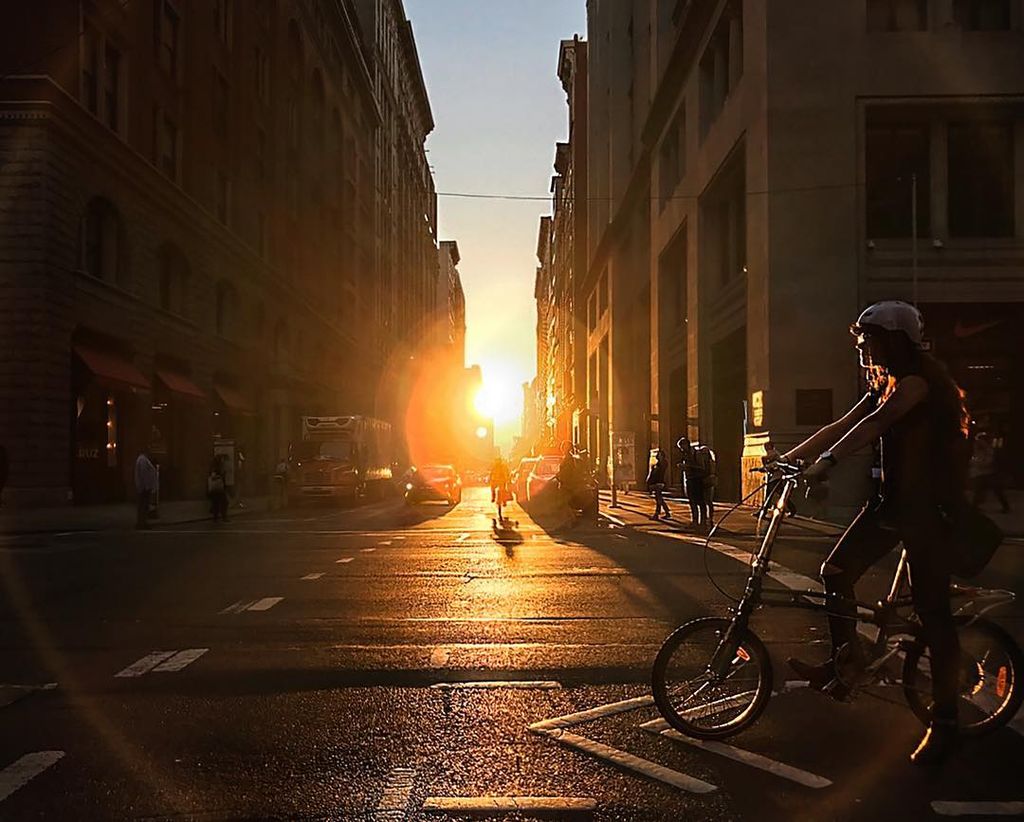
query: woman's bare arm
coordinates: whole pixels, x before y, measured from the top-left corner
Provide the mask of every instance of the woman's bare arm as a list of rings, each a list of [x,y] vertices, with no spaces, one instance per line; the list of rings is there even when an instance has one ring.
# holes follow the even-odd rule
[[[846,433],[830,450],[837,460],[854,453],[877,439],[896,422],[927,397],[928,387],[926,380],[919,376],[911,375],[900,380],[892,394],[874,411],[863,418]]]
[[[796,460],[815,460],[819,454],[842,439],[859,423],[871,414],[876,405],[876,401],[873,395],[865,394],[843,417],[825,426],[799,445],[783,455],[780,461],[790,463]]]

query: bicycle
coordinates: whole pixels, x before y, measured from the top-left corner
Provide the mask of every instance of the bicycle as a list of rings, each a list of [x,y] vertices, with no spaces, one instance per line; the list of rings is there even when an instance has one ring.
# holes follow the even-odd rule
[[[666,639],[655,660],[652,675],[653,697],[662,716],[675,730],[698,739],[722,739],[743,731],[759,718],[772,695],[773,675],[769,652],[748,625],[755,610],[762,606],[799,608],[827,613],[824,592],[765,589],[764,581],[770,570],[772,551],[788,501],[798,485],[801,467],[778,463],[772,469],[781,472],[783,487],[774,500],[767,529],[752,559],[748,580],[730,618],[704,617],[686,622]],[[1004,725],[1012,719],[1024,700],[1021,678],[1024,673],[1024,654],[1005,630],[983,617],[989,610],[1014,601],[1014,592],[952,584],[951,592],[961,649],[959,717],[961,732],[968,736],[983,735]],[[834,681],[825,690],[841,688],[848,700],[870,686],[899,685],[913,713],[926,725],[930,720],[931,702],[930,657],[908,595],[908,563],[903,549],[887,597],[876,605],[856,600],[857,621],[878,631],[867,650],[868,665],[854,676],[844,672],[843,654],[836,660]],[[902,657],[901,673],[897,674],[898,657]]]

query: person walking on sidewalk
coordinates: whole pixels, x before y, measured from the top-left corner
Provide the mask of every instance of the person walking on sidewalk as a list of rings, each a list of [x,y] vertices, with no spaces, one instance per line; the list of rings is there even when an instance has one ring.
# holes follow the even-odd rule
[[[651,467],[646,482],[648,490],[652,492],[656,502],[655,511],[651,519],[658,519],[663,508],[665,518],[671,518],[671,514],[664,497],[666,486],[668,462],[663,451],[658,448],[655,461]]]
[[[150,527],[148,520],[149,516],[151,500],[158,489],[158,472],[148,453],[148,448],[144,448],[137,457],[134,468],[134,481],[137,505],[136,529],[145,529]]]
[[[227,521],[228,497],[224,465],[225,455],[217,454],[212,460],[207,480],[207,491],[210,501],[212,518],[215,522],[219,520]]]
[[[713,519],[713,501],[717,477],[716,459],[713,451],[706,445],[691,442],[684,436],[678,440],[677,447],[681,453],[686,495],[690,507],[692,524],[696,527],[710,527]]]

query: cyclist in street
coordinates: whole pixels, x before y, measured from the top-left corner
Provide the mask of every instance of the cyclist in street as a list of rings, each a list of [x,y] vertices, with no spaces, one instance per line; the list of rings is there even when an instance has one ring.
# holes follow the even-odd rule
[[[943,759],[957,743],[958,639],[950,605],[950,549],[945,513],[961,503],[966,485],[968,420],[961,392],[944,365],[922,349],[923,320],[915,307],[900,301],[884,301],[868,307],[851,328],[862,365],[869,373],[871,388],[844,417],[824,427],[781,458],[785,462],[817,460],[803,472],[809,482],[821,481],[835,465],[876,441],[881,440],[882,483],[880,496],[869,501],[849,526],[821,568],[832,640],[832,658],[819,666],[791,658],[791,667],[812,685],[841,699],[867,661],[855,629],[854,583],[902,540],[909,561],[913,604],[930,650],[934,708],[927,732],[910,758],[915,764],[933,764]]]
[[[507,462],[497,455],[491,469],[489,482],[491,490],[492,502],[496,503],[497,508],[498,522],[503,522],[503,505],[509,497],[508,487],[510,479],[510,474]]]

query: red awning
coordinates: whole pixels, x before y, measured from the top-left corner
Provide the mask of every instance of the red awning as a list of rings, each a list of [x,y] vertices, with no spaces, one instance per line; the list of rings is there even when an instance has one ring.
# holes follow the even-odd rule
[[[73,347],[74,352],[98,382],[109,387],[150,390],[150,382],[132,362],[119,354],[76,343]]]
[[[255,415],[255,412],[246,398],[240,391],[234,388],[222,385],[215,385],[214,390],[227,410],[233,413],[248,415]]]
[[[192,400],[206,401],[207,396],[190,378],[177,372],[162,370],[157,369],[156,374],[159,381],[171,392]]]

